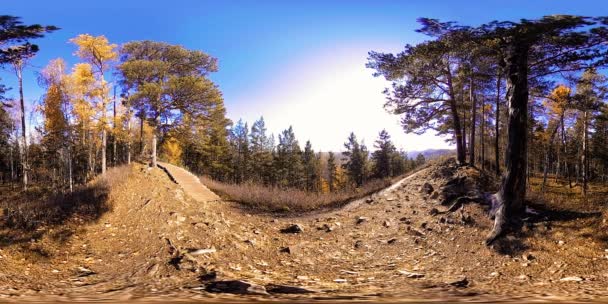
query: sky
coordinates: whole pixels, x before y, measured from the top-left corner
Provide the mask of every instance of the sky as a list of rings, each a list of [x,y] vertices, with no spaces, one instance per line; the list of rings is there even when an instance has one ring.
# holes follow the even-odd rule
[[[369,0],[278,1],[254,0],[197,1],[115,0],[94,1],[42,0],[19,1],[15,0],[1,0],[1,14],[20,16],[25,24],[55,25],[62,29],[34,42],[41,48],[23,76],[26,103],[31,110],[44,92],[37,83],[37,73],[52,59],[61,57],[71,65],[79,61],[73,55],[76,47],[67,41],[79,34],[104,35],[112,42],[119,45],[132,40],[157,40],[203,51],[219,59],[219,71],[210,76],[223,93],[228,117],[235,122],[241,118],[250,124],[263,115],[269,131],[276,134],[292,125],[301,144],[309,139],[317,151],[339,151],[352,131],[370,147],[382,129],[386,129],[399,149],[415,151],[450,147],[445,138],[436,136],[432,132],[421,135],[405,134],[399,124],[399,117],[388,113],[383,108],[385,98],[381,91],[390,84],[383,79],[372,77],[373,71],[365,68],[369,51],[398,52],[406,45],[423,41],[425,37],[415,32],[417,17],[428,17],[470,25],[476,25],[495,20],[516,20],[553,14],[608,15],[608,3],[603,0],[513,0],[509,1]],[[1,82],[13,88],[6,96],[17,97],[16,79],[9,69],[0,71]]]

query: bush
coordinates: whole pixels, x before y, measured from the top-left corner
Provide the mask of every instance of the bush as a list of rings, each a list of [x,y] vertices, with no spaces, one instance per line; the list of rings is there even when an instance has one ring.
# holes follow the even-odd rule
[[[309,192],[297,189],[284,189],[276,187],[270,187],[252,183],[234,184],[220,182],[207,177],[201,177],[201,181],[213,191],[230,200],[244,204],[258,210],[277,212],[300,212],[316,210],[320,208],[339,207],[353,200],[364,197],[392,185],[392,179],[379,179],[370,181],[359,188],[344,190],[332,193],[323,193]]]

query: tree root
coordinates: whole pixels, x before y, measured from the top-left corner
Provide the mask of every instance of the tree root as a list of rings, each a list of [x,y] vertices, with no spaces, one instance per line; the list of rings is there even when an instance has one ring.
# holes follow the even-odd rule
[[[502,202],[496,210],[494,214],[494,223],[492,231],[490,232],[485,241],[485,246],[489,246],[495,241],[506,233],[507,228],[506,205]]]

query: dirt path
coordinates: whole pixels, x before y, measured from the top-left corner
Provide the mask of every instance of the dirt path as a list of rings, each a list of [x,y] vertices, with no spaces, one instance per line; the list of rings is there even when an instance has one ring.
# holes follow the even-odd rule
[[[182,168],[168,163],[158,162],[158,166],[169,174],[170,178],[180,185],[187,195],[188,195],[198,202],[206,202],[210,201],[219,200],[220,198],[214,193],[201,183],[198,177],[186,170]]]
[[[593,238],[593,218],[529,225],[521,235],[506,239],[495,248],[487,248],[482,243],[492,224],[483,209],[469,204],[455,214],[431,216],[433,208],[445,208],[419,189],[427,181],[436,186],[441,181],[433,168],[418,172],[385,191],[342,209],[311,215],[286,217],[275,214],[249,213],[238,204],[214,199],[200,183],[185,171],[169,167],[175,179],[186,179],[196,194],[190,197],[187,188],[173,183],[161,169],[150,169],[141,165],[134,165],[125,183],[113,189],[108,198],[112,208],[95,222],[40,229],[37,236],[20,244],[0,248],[0,301],[104,299],[114,301],[131,299],[150,300],[258,300],[283,302],[287,299],[362,301],[494,301],[508,299],[531,300],[585,299],[607,297],[608,263],[607,243]],[[205,288],[213,281],[245,280],[266,288],[266,294],[246,295],[206,292]],[[281,294],[270,291],[277,285],[305,288],[314,294]],[[284,234],[281,230],[294,224],[301,225],[303,232]],[[199,191],[205,195],[194,198]]]

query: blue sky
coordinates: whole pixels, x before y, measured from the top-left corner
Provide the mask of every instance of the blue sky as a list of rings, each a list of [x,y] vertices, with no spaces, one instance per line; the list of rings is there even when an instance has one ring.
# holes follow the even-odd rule
[[[387,85],[383,80],[371,76],[372,72],[364,67],[369,50],[397,52],[406,44],[420,41],[425,38],[413,31],[417,28],[416,17],[429,17],[457,21],[463,24],[474,25],[494,20],[514,20],[552,14],[572,14],[589,15],[608,14],[608,4],[603,0],[585,1],[548,0],[480,1],[384,1],[380,0],[358,1],[266,1],[262,0],[238,1],[114,1],[33,1],[3,0],[1,14],[20,16],[26,24],[36,23],[60,26],[61,30],[35,42],[42,48],[24,75],[26,101],[31,109],[43,93],[37,84],[36,73],[52,59],[62,57],[71,65],[78,61],[72,54],[76,48],[67,41],[79,34],[105,35],[112,43],[120,44],[134,40],[158,40],[204,51],[219,59],[220,71],[211,76],[223,92],[229,118],[235,121],[241,118],[250,123],[263,114],[270,131],[276,133],[292,124],[298,138],[303,142],[309,139],[317,150],[340,150],[348,134],[353,131],[370,146],[380,130],[386,128],[392,136],[397,146],[406,150],[448,147],[444,140],[429,133],[421,136],[403,134],[398,124],[398,117],[390,115],[382,109],[384,98],[380,91]],[[15,88],[15,77],[6,71],[0,71],[2,82]],[[7,96],[16,98],[17,92],[14,88]]]

